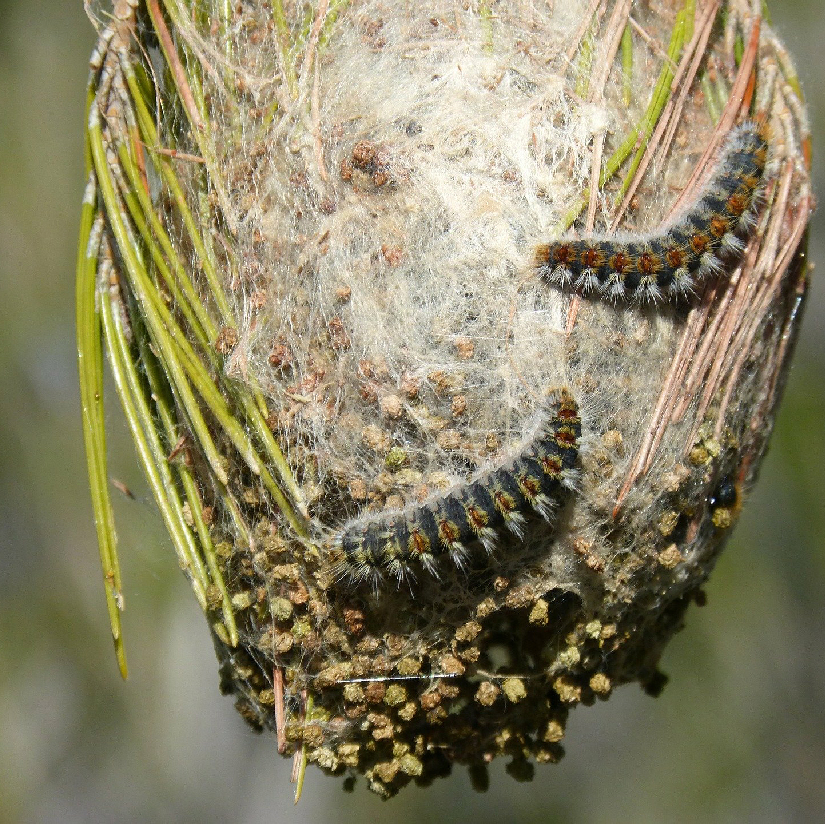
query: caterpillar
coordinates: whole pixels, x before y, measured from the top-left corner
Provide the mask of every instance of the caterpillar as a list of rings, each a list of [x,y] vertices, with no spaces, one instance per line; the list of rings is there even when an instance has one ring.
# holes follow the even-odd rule
[[[726,140],[716,168],[701,196],[692,206],[651,236],[595,235],[576,240],[564,240],[539,246],[536,252],[536,264],[539,275],[547,282],[587,295],[593,293],[614,301],[656,302],[666,296],[679,300],[689,297],[706,278],[723,274],[745,249],[745,239],[754,226],[758,196],[767,162],[767,128],[748,120],[732,130]]]
[[[440,565],[445,558],[462,569],[472,548],[479,546],[491,554],[503,528],[522,538],[527,518],[536,515],[549,521],[565,494],[575,488],[581,422],[577,404],[568,390],[561,390],[556,399],[546,404],[537,434],[514,457],[418,505],[351,520],[345,524],[336,542],[344,557],[336,568],[336,578],[358,582],[369,580],[375,591],[386,574],[399,581],[414,580],[420,570],[438,578]],[[543,280],[559,287],[612,300],[631,300],[655,303],[666,297],[680,301],[694,294],[707,277],[723,275],[744,251],[748,235],[753,231],[768,154],[768,135],[765,127],[750,120],[733,129],[726,140],[715,170],[698,200],[652,235],[597,235],[540,245],[535,254],[537,272]]]
[[[465,565],[467,554],[474,546],[492,552],[503,527],[521,539],[528,516],[536,515],[550,522],[554,510],[566,491],[574,489],[581,424],[577,405],[568,390],[561,390],[555,399],[544,404],[537,433],[514,457],[418,505],[351,521],[343,529],[339,542],[343,555],[337,575],[355,581],[370,580],[375,588],[386,573],[400,582],[415,578],[420,570],[439,577],[439,563],[446,557],[461,569]]]

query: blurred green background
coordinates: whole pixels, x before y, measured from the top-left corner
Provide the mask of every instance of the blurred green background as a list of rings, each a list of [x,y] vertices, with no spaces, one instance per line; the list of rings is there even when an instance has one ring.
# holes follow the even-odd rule
[[[707,588],[708,606],[689,610],[686,629],[673,640],[661,664],[672,680],[658,700],[647,698],[636,686],[623,687],[606,703],[573,712],[568,729],[566,758],[557,766],[538,768],[532,785],[517,784],[496,763],[487,795],[475,795],[463,770],[425,790],[411,788],[384,804],[359,784],[353,794],[342,793],[341,782],[309,769],[303,800],[293,808],[288,762],[277,757],[273,738],[253,735],[217,688],[217,671],[207,629],[176,562],[137,468],[119,409],[110,403],[111,474],[136,491],[137,501],[116,500],[126,602],[125,633],[131,678],[120,682],[111,645],[86,482],[76,381],[73,309],[74,258],[83,176],[81,135],[87,62],[95,37],[79,0],[0,0],[0,674],[0,822],[205,822],[390,821],[645,822],[784,822],[825,821],[825,290],[816,271],[797,356],[762,479]],[[818,149],[825,126],[825,4],[820,0],[774,0],[770,11],[796,59],[810,105]],[[825,212],[815,215],[810,257],[825,262]],[[824,191],[818,164],[817,191]]]

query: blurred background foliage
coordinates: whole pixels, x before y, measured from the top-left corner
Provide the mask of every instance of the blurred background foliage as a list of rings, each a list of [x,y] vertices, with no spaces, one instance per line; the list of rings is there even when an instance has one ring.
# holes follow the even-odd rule
[[[532,785],[517,784],[496,764],[488,794],[475,795],[463,770],[425,790],[411,788],[384,804],[358,784],[353,794],[342,793],[341,782],[310,769],[302,802],[293,808],[288,763],[277,756],[273,737],[252,734],[217,688],[217,671],[205,622],[174,558],[141,476],[118,407],[109,404],[111,474],[136,494],[116,498],[126,603],[124,626],[131,677],[121,683],[112,651],[86,482],[75,361],[73,291],[76,235],[84,176],[81,137],[87,62],[95,37],[79,0],[0,0],[0,558],[0,822],[185,822],[390,821],[645,822],[821,821],[825,815],[825,362],[825,289],[816,270],[793,371],[762,477],[707,588],[708,606],[689,610],[686,629],[672,642],[661,664],[672,680],[656,701],[633,686],[623,687],[607,703],[574,711],[568,729],[566,758],[557,766],[538,768]],[[819,0],[773,0],[772,17],[796,59],[809,101],[817,154],[825,131],[825,61],[819,59],[825,27],[825,5]],[[825,263],[825,210],[814,216],[810,258]],[[815,162],[816,191],[822,193],[822,165]]]

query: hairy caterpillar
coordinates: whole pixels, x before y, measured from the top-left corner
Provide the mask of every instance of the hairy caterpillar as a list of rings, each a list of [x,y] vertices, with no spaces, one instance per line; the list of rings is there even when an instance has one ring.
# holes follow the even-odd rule
[[[421,504],[346,522],[337,542],[344,556],[337,568],[338,578],[371,582],[374,588],[386,573],[400,581],[414,578],[420,569],[438,577],[438,565],[445,556],[460,568],[473,545],[491,552],[502,527],[521,537],[526,519],[532,512],[548,520],[557,504],[574,485],[581,427],[577,404],[567,390],[562,390],[556,401],[548,403],[538,432],[515,457]],[[552,284],[616,301],[620,299],[655,302],[666,297],[684,299],[692,295],[706,278],[723,274],[743,253],[749,233],[753,230],[768,153],[767,128],[749,120],[732,130],[725,143],[717,167],[696,203],[652,235],[599,235],[542,245],[535,251],[538,274]]]
[[[657,232],[649,236],[628,235],[592,236],[576,240],[565,240],[540,246],[536,255],[538,273],[547,281],[583,294],[595,293],[612,300],[628,299],[655,302],[666,296],[685,299],[709,276],[722,274],[744,251],[746,235],[753,229],[757,196],[767,161],[767,134],[765,128],[749,120],[733,129],[725,142],[717,167],[702,194],[694,204]]]
[[[556,400],[548,403],[536,434],[515,457],[419,505],[352,521],[343,530],[340,541],[344,556],[339,570],[340,576],[358,581],[367,579],[376,584],[385,572],[400,581],[413,577],[420,568],[437,577],[439,560],[446,557],[459,567],[463,566],[466,554],[475,545],[492,552],[500,530],[505,527],[521,538],[527,517],[533,512],[548,521],[564,492],[574,486],[581,425],[577,406],[570,393],[563,389]]]

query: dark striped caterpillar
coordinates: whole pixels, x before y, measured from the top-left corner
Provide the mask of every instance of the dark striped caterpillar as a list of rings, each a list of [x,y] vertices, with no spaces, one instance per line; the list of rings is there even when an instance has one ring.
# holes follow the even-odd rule
[[[694,293],[707,277],[723,274],[744,251],[745,239],[754,226],[758,193],[766,166],[768,150],[766,129],[750,121],[733,129],[727,139],[716,169],[701,196],[692,206],[658,231],[648,236],[629,235],[593,236],[576,240],[565,240],[540,246],[536,255],[537,271],[546,281],[585,294],[595,293],[614,301],[624,299],[655,302],[666,296],[683,299]]]
[[[419,569],[438,577],[439,562],[445,557],[461,568],[470,549],[479,546],[491,553],[503,527],[521,538],[527,516],[534,514],[548,520],[566,490],[574,488],[581,426],[576,401],[563,389],[556,401],[548,404],[538,432],[515,457],[419,505],[352,520],[345,524],[338,542],[344,558],[338,565],[338,578],[371,582],[375,590],[385,573],[400,581],[415,578]],[[706,278],[723,274],[743,253],[748,235],[753,230],[768,153],[767,128],[749,121],[730,131],[717,166],[699,200],[653,235],[601,235],[543,245],[537,248],[536,263],[539,275],[552,284],[616,301],[621,299],[655,302],[665,297],[684,299],[695,293]]]
[[[370,580],[375,588],[385,572],[400,581],[415,577],[420,569],[437,577],[440,560],[447,557],[458,567],[464,566],[466,555],[474,546],[492,552],[502,527],[522,538],[526,521],[533,513],[549,521],[564,491],[574,488],[581,426],[577,405],[567,390],[562,390],[556,400],[548,402],[536,434],[515,457],[419,505],[352,521],[344,529],[339,542],[345,556],[339,567],[339,577],[347,577],[355,581]]]

